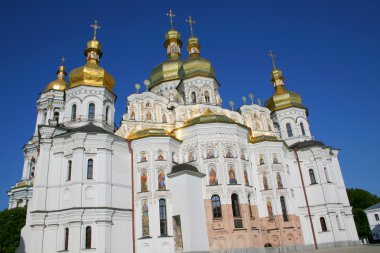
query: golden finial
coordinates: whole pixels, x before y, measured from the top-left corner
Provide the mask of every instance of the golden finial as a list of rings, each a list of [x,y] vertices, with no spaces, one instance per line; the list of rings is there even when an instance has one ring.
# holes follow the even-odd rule
[[[94,41],[96,38],[96,34],[98,29],[101,29],[100,25],[99,25],[97,20],[94,20],[94,22],[91,26],[91,27],[94,31],[94,39],[93,37]]]
[[[174,12],[170,9],[168,13],[166,14],[170,19],[170,21],[171,29],[175,29],[173,27],[173,19],[175,16]]]
[[[277,69],[275,63],[275,56],[272,52],[270,49],[268,54],[270,58],[271,56],[273,68],[275,71]]]
[[[141,88],[140,84],[135,84],[136,91],[137,95],[139,92],[140,87]]]
[[[259,106],[261,106],[261,99],[259,97],[257,100]]]
[[[146,79],[145,81],[144,79],[144,84],[146,87],[146,91],[148,91],[149,86],[151,82],[149,81],[151,80]]]
[[[230,107],[231,105],[231,110],[234,110],[233,105],[234,107],[234,101],[231,100],[229,103]]]
[[[254,96],[253,93],[249,93],[248,96],[250,97],[251,103],[252,105],[253,103]]]
[[[245,106],[246,103],[246,99],[248,99],[244,96],[243,95],[242,99],[244,103]]]
[[[189,23],[190,27],[191,37],[195,36],[193,34],[193,24],[197,23],[195,22],[197,21],[193,20],[191,16],[189,16],[188,19],[185,20],[185,22]]]

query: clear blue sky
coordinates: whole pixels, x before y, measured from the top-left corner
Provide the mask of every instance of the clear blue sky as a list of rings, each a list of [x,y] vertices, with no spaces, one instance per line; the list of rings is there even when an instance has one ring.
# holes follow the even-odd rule
[[[304,105],[309,108],[309,118],[313,135],[327,144],[341,149],[340,162],[347,187],[362,188],[380,196],[379,112],[380,106],[379,100],[380,34],[380,1],[219,1],[179,1],[153,0],[149,1],[89,1],[2,1],[0,8],[0,87],[1,132],[0,169],[0,209],[7,207],[7,190],[21,178],[23,160],[21,148],[32,135],[36,117],[36,99],[47,83],[53,80],[61,56],[67,57],[66,66],[69,71],[83,64],[85,60],[83,53],[86,41],[91,39],[90,23],[97,18],[101,26],[98,37],[103,45],[103,57],[100,64],[116,78],[115,92],[118,96],[116,107],[116,121],[118,125],[126,106],[126,97],[134,91],[133,85],[147,78],[153,67],[165,59],[165,50],[163,46],[163,37],[170,24],[165,14],[171,7],[176,13],[175,26],[182,34],[185,42],[189,34],[189,27],[184,21],[187,15],[192,15],[197,22],[194,29],[202,45],[201,55],[212,61],[221,87],[220,91],[226,108],[231,99],[239,106],[242,102],[241,97],[251,92],[264,101],[274,92],[268,76],[272,67],[267,53],[270,48],[276,54],[278,67],[283,70],[287,88],[302,94]]]

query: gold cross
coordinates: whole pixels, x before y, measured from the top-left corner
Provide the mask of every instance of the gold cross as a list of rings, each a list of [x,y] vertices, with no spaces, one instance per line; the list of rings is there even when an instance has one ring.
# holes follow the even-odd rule
[[[194,21],[190,15],[189,18],[184,21],[188,23],[189,23],[190,27],[191,35],[192,38],[193,36],[193,24],[197,23],[196,22],[195,19]]]
[[[276,69],[275,60],[275,56],[272,52],[270,49],[268,55],[271,57],[272,61],[273,68]]]
[[[91,27],[94,31],[94,39],[96,39],[96,34],[98,29],[101,29],[100,25],[98,25],[98,21],[96,20],[94,20],[94,22],[91,26]]]
[[[63,66],[65,61],[65,57],[63,57],[59,60],[61,60],[61,66]]]
[[[172,28],[173,30],[173,19],[175,16],[174,12],[170,9],[168,13],[166,14],[170,19],[171,30]]]

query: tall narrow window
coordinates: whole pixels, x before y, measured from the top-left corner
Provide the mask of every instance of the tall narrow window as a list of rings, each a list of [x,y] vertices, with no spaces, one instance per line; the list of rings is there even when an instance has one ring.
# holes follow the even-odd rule
[[[46,125],[47,114],[46,110],[43,115],[42,122],[43,125]]]
[[[249,210],[250,218],[253,218],[253,216],[251,204],[250,195],[246,196],[248,197],[248,206]]]
[[[32,158],[30,164],[30,173],[29,171],[30,178],[34,178],[35,174],[35,166],[36,162],[34,158]]]
[[[340,220],[339,215],[336,215],[337,224],[339,229],[342,229],[342,225]]]
[[[287,123],[286,125],[287,133],[288,137],[293,137],[292,127],[291,127],[290,123]]]
[[[243,228],[243,224],[240,211],[239,199],[237,193],[236,195],[235,193],[231,195],[231,199],[232,209],[234,220],[234,224],[235,228]]]
[[[68,161],[67,176],[67,181],[70,181],[71,180],[72,168],[72,161],[70,160]]]
[[[327,229],[326,223],[324,217],[321,217],[320,219],[320,223],[322,232],[326,232],[327,230]]]
[[[280,199],[282,211],[284,221],[289,221],[289,220],[286,207],[285,197],[283,196],[281,196]]]
[[[58,123],[59,119],[59,112],[54,112],[54,116],[53,117],[54,121],[57,121]]]
[[[213,195],[211,199],[212,203],[213,216],[214,220],[216,218],[222,218],[222,214],[221,207],[220,197],[217,195]]]
[[[92,234],[92,230],[91,226],[87,226],[86,228],[85,243],[85,247],[86,249],[90,249],[91,248]]]
[[[324,167],[324,171],[326,179],[326,180],[329,184],[331,182],[329,177],[328,172],[326,167]]]
[[[91,159],[89,159],[87,165],[87,179],[93,179],[93,160]]]
[[[205,101],[206,103],[210,103],[210,96],[208,91],[205,91],[204,95],[205,97]]]
[[[300,124],[301,132],[303,136],[306,135],[303,123],[301,122]]]
[[[71,121],[75,121],[76,119],[76,115],[77,107],[75,103],[73,106],[72,104],[71,113]]]
[[[374,214],[376,222],[377,221],[379,221],[379,215],[378,214]]]
[[[192,103],[196,103],[196,95],[194,91],[193,93],[192,91],[191,96]]]
[[[90,103],[88,109],[88,119],[90,120],[94,120],[95,116],[95,105],[92,103]]]
[[[68,251],[66,250],[68,250],[69,238],[69,228],[65,228],[64,241],[64,250]]]
[[[161,236],[167,235],[167,221],[166,204],[166,200],[164,199],[160,199],[159,202],[160,221],[160,232]]]
[[[107,106],[106,109],[105,115],[105,119],[106,123],[108,123],[109,117],[109,106]]]
[[[315,175],[313,169],[309,169],[309,173],[311,184],[316,184],[317,183],[315,177]]]

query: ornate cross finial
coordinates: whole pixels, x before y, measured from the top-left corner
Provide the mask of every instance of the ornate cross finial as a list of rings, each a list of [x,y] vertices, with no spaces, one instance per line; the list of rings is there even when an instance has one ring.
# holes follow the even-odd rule
[[[100,25],[99,25],[97,20],[94,20],[94,22],[91,26],[91,27],[94,31],[94,39],[96,39],[96,34],[98,29],[101,29]]]
[[[59,60],[61,61],[61,66],[63,66],[65,61],[65,57],[63,57]]]
[[[175,29],[173,27],[173,19],[175,16],[174,12],[170,9],[168,13],[166,14],[170,19],[170,21],[171,29]]]
[[[193,37],[193,24],[197,23],[195,22],[197,21],[193,20],[191,16],[189,16],[188,19],[185,20],[185,22],[189,23],[190,27],[191,37]]]
[[[271,56],[273,68],[276,69],[275,60],[275,56],[272,52],[270,49],[268,54],[270,58]]]

